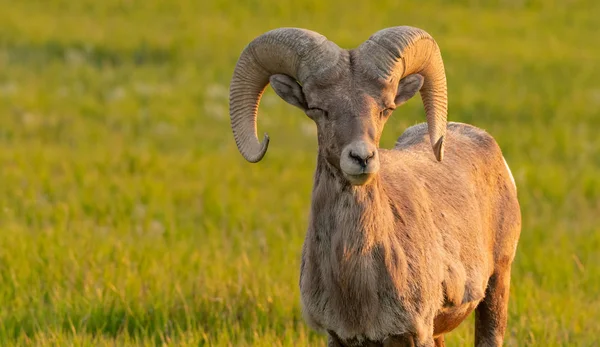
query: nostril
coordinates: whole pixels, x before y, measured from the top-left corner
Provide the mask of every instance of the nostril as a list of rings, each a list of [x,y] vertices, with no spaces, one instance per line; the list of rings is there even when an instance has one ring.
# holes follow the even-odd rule
[[[349,155],[350,157],[359,164],[363,168],[367,166],[367,161],[373,156],[365,158],[364,158],[361,156],[351,151],[350,150]]]
[[[373,158],[375,154],[374,150],[373,152],[371,152],[362,159],[363,162],[364,160],[365,166],[369,161],[369,160]]]
[[[353,160],[359,161],[363,159],[358,155],[351,151],[350,150],[349,155]]]

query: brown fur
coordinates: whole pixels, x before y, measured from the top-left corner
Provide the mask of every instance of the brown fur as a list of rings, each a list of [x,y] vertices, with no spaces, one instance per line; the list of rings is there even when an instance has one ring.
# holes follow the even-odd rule
[[[312,327],[329,333],[329,346],[444,346],[444,334],[458,326],[472,311],[476,309],[476,344],[480,346],[501,346],[506,324],[510,269],[519,237],[521,218],[515,187],[498,145],[486,132],[466,124],[450,123],[446,130],[446,88],[440,56],[436,66],[423,62],[416,65],[429,66],[407,76],[401,71],[383,74],[372,64],[376,60],[389,70],[400,59],[388,48],[374,55],[369,49],[341,50],[329,43],[311,44],[317,36],[303,32],[302,40],[279,40],[279,45],[265,45],[260,59],[243,55],[237,79],[232,82],[232,125],[239,148],[248,160],[256,162],[264,155],[268,141],[258,144],[255,125],[256,108],[267,76],[279,97],[303,110],[317,124],[319,152],[314,182],[310,220],[302,254],[300,286],[305,319]],[[384,126],[392,111],[422,89],[431,97],[426,108],[444,111],[432,114],[439,129],[428,129],[443,134],[433,147],[441,160],[442,138],[446,148],[444,160],[437,162],[425,123],[407,129],[392,150],[378,149]],[[311,48],[298,49],[307,60],[288,62],[276,53],[291,50],[302,42],[309,42]],[[412,50],[406,61],[432,55]],[[301,70],[301,77],[284,74],[288,71]],[[273,66],[255,67],[257,59]],[[379,43],[371,42],[368,47],[381,48]],[[252,88],[243,84],[254,79]]]
[[[382,342],[389,336],[413,335],[415,346],[433,345],[433,337],[438,336],[438,345],[443,344],[443,334],[453,329],[477,306],[477,345],[500,345],[505,327],[510,270],[520,230],[520,214],[516,194],[500,150],[493,138],[480,129],[464,124],[451,123],[448,127],[446,157],[440,164],[435,162],[427,137],[427,128],[424,123],[408,129],[399,139],[394,150],[380,150],[381,170],[370,185],[350,186],[320,155],[316,171],[310,222],[303,251],[300,283],[305,317],[312,327],[335,332],[337,338],[348,346]]]

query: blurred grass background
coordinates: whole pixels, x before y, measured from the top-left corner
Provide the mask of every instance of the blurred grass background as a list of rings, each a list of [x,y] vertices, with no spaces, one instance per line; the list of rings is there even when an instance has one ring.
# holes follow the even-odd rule
[[[247,43],[264,32],[280,26],[303,27],[318,31],[345,48],[354,48],[382,27],[413,24],[430,32],[441,46],[449,81],[450,120],[470,123],[488,130],[499,142],[517,180],[523,215],[523,229],[512,278],[509,326],[506,335],[506,346],[598,346],[600,333],[600,138],[597,132],[600,125],[600,1],[526,1],[522,0],[470,1],[359,2],[333,1],[136,1],[0,0],[0,345],[324,345],[324,338],[306,328],[300,315],[298,286],[300,250],[306,228],[316,151],[315,127],[307,117],[282,101],[269,89],[261,104],[258,133],[269,132],[272,140],[268,155],[258,166],[246,163],[238,153],[228,127],[228,83],[238,55]],[[390,147],[406,127],[425,120],[418,97],[396,112],[383,134],[382,147]],[[449,346],[472,346],[473,326],[469,321],[445,338]]]

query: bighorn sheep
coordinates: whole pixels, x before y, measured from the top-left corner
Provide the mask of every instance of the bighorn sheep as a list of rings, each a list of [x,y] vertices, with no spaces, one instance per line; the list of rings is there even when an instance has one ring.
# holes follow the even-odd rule
[[[393,27],[378,32],[354,50],[344,50],[318,33],[302,29],[282,28],[270,31],[253,40],[243,51],[236,65],[230,88],[230,112],[232,129],[239,151],[249,162],[258,162],[265,154],[269,140],[267,134],[261,144],[257,136],[256,126],[258,103],[268,82],[280,97],[303,110],[318,126],[318,154],[309,225],[303,249],[300,282],[303,312],[308,325],[328,333],[329,346],[444,346],[444,334],[454,329],[475,309],[475,341],[478,346],[501,346],[506,326],[511,267],[520,233],[521,220],[516,188],[498,145],[488,133],[470,125],[447,122],[447,85],[441,54],[435,40],[423,30],[410,27]],[[421,95],[428,122],[408,128],[391,151],[378,148],[383,127],[394,109],[412,97],[419,90]]]

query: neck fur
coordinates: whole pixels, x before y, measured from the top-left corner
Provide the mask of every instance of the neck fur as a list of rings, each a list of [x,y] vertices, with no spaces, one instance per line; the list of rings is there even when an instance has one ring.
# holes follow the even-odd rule
[[[388,196],[383,188],[378,174],[367,184],[363,186],[352,186],[340,173],[324,160],[319,158],[314,180],[312,213],[313,219],[323,219],[316,230],[321,236],[326,238],[335,236],[335,234],[344,239],[347,246],[362,251],[368,250],[378,242],[387,237],[387,234],[393,231],[394,219]]]
[[[394,231],[398,218],[383,187],[379,175],[365,186],[352,186],[342,177],[338,170],[334,169],[320,157],[318,161],[314,184],[310,226],[305,246],[306,256],[310,258],[311,268],[305,271],[321,279],[324,292],[327,298],[329,315],[327,321],[339,321],[347,331],[358,331],[365,327],[365,323],[374,320],[381,308],[378,293],[382,290],[393,293],[400,289],[406,273],[406,258],[396,239]]]

